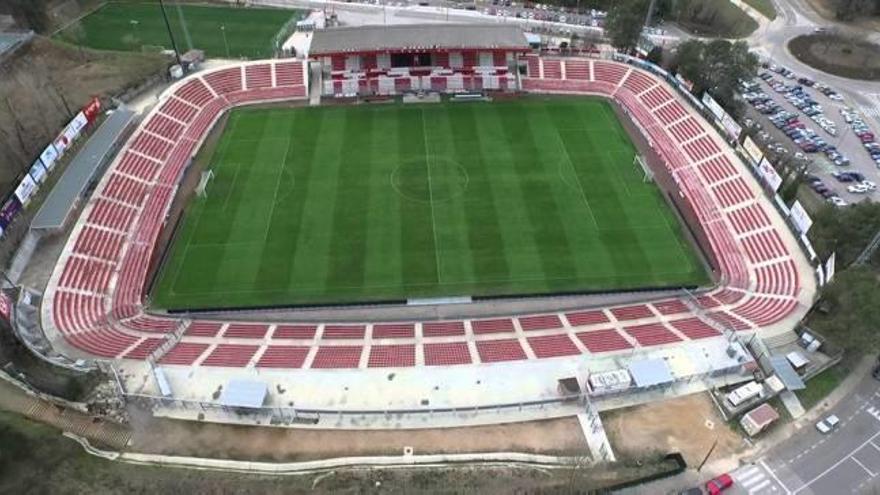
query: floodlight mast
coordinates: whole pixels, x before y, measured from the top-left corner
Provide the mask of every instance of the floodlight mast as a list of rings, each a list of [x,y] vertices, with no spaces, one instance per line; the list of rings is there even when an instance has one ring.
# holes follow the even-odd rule
[[[176,60],[178,65],[182,66],[182,64],[179,51],[171,29],[169,21],[167,15],[163,0],[159,0],[160,7],[164,21],[175,55]]]

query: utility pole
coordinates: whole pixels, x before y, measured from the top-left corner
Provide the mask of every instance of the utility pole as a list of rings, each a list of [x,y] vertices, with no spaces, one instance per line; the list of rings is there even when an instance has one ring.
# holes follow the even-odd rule
[[[652,19],[653,11],[655,7],[655,1],[657,0],[650,0],[648,10],[646,14],[645,23],[644,27],[646,28],[650,27],[650,26]]]
[[[173,49],[175,53],[175,57],[178,65],[182,66],[182,64],[179,51],[171,29],[170,25],[166,11],[163,0],[159,0],[160,7],[163,17],[164,21]]]

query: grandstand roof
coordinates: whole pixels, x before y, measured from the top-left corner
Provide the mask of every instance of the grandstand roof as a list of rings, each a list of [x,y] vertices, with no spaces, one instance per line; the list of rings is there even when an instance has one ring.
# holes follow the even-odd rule
[[[101,125],[88,140],[85,145],[72,160],[34,218],[31,224],[31,229],[60,229],[77,199],[85,190],[97,171],[113,153],[117,142],[134,117],[134,111],[121,107],[113,112]]]
[[[467,49],[494,49],[527,50],[529,46],[521,29],[517,26],[500,24],[403,24],[399,25],[386,25],[330,28],[315,31],[309,51],[310,56],[349,53],[384,51],[456,50]]]

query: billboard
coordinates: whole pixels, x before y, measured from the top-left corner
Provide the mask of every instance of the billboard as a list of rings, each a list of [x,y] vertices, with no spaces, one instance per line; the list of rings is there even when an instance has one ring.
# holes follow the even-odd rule
[[[806,234],[809,230],[813,222],[805,210],[800,202],[796,199],[790,210],[790,218],[800,233]]]
[[[732,140],[737,142],[742,132],[742,127],[728,114],[724,112],[721,122],[722,127],[726,130],[728,135]]]
[[[830,283],[834,277],[836,268],[835,266],[836,262],[836,253],[832,253],[828,259],[825,264],[825,282]],[[821,265],[819,268],[821,269]]]
[[[711,95],[707,92],[705,92],[702,97],[702,101],[714,116],[719,120],[721,120],[723,115],[727,114],[723,109]]]
[[[53,144],[60,155],[77,139],[81,131],[88,123],[88,121],[84,113],[81,111],[71,120],[59,136],[55,140]]]
[[[774,192],[778,190],[783,181],[775,169],[765,157],[760,162],[757,168],[758,173],[762,177],[764,181]]]
[[[59,155],[59,154],[52,143],[49,143],[40,156],[40,160],[46,169],[50,172],[54,167],[55,163]]]
[[[36,191],[38,187],[35,181],[27,174],[25,174],[20,184],[16,188],[14,192],[15,195],[19,200],[22,205],[26,205]]]
[[[21,209],[21,204],[16,196],[12,195],[0,209],[0,228],[6,229],[12,222],[14,218]]]
[[[37,159],[32,166],[28,172],[31,177],[36,183],[40,184],[44,181],[47,175],[47,172],[42,163],[40,159]]]
[[[762,152],[755,142],[751,138],[747,136],[743,142],[743,146],[747,154],[753,161],[756,164],[760,163],[764,157]]]

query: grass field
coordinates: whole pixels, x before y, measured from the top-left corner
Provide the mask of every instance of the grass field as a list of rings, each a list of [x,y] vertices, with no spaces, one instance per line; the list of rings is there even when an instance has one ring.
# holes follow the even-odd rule
[[[260,8],[245,8],[187,5],[166,2],[166,11],[179,50],[183,52],[191,48],[203,49],[208,57],[255,58],[268,57],[273,54],[273,40],[276,34],[292,18],[301,16],[301,11]],[[161,46],[168,49],[172,47],[158,2],[146,3],[109,3],[59,33],[59,37],[68,41],[97,49],[135,51]]]
[[[168,308],[302,304],[466,295],[495,295],[693,285],[708,281],[701,263],[683,236],[679,224],[654,184],[643,182],[643,172],[633,161],[635,149],[606,100],[582,98],[532,99],[498,102],[234,110],[209,160],[216,177],[208,188],[208,196],[191,201],[154,290],[153,305]]]

